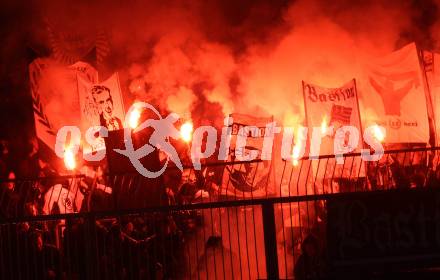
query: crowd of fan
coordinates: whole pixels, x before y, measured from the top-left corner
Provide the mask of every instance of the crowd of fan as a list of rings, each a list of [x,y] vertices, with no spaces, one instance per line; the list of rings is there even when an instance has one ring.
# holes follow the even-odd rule
[[[97,279],[153,279],[176,278],[186,268],[180,263],[184,234],[191,234],[200,219],[199,215],[194,212],[173,215],[157,213],[132,216],[117,215],[111,218],[94,218],[86,216],[63,219],[32,221],[32,217],[37,217],[43,214],[64,214],[55,202],[48,213],[43,212],[45,195],[55,183],[68,187],[72,184],[72,180],[64,179],[48,164],[37,157],[38,145],[32,141],[30,152],[19,162],[13,161],[7,141],[0,141],[0,221],[4,219],[14,219],[14,222],[0,223],[0,262],[1,278],[8,279],[87,279],[91,276]],[[89,191],[81,189],[84,197],[81,209],[86,209],[87,197],[91,197],[96,208],[107,209],[113,199],[108,191],[100,190]],[[162,198],[165,203],[185,201],[191,192],[187,186],[181,195],[167,195],[165,192]],[[94,184],[89,177],[76,182]],[[40,178],[37,180],[14,180],[17,178]],[[25,216],[27,221],[19,222],[15,220]],[[101,175],[98,180],[105,185],[105,179]]]

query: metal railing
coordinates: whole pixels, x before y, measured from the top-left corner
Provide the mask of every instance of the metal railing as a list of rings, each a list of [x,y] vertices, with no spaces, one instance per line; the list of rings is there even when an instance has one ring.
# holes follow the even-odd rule
[[[408,189],[430,189],[438,184],[439,148],[387,151],[381,161],[363,163],[360,154],[345,155],[343,165],[335,165],[333,156],[323,156],[315,160],[301,159],[296,165],[284,160],[274,174],[274,181],[269,175],[258,177],[264,161],[207,164],[199,172],[187,167],[183,173],[175,171],[166,174],[159,185],[136,174],[105,175],[100,178],[91,178],[83,175],[3,181],[0,202],[2,213],[0,221],[0,268],[3,279],[131,279],[253,279],[300,278],[308,273],[331,275],[332,265],[327,252],[327,201],[369,197],[379,193],[393,193],[397,196]],[[319,263],[311,273],[304,264],[305,244],[316,244]],[[168,188],[151,189],[163,185]]]

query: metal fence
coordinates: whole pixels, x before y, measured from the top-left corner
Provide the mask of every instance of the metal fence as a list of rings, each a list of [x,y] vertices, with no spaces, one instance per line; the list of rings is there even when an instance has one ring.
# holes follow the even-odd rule
[[[76,175],[52,178],[5,180],[2,184],[0,203],[2,214],[0,222],[0,267],[2,279],[272,279],[280,278],[301,279],[308,277],[331,277],[335,270],[327,250],[328,231],[327,201],[373,196],[378,193],[395,193],[397,197],[401,189],[432,189],[438,184],[438,148],[388,151],[379,162],[363,162],[360,154],[345,155],[343,164],[336,165],[334,156],[323,156],[315,160],[301,159],[296,162],[284,161],[274,174],[275,181],[269,176],[258,177],[264,161],[207,164],[199,172],[189,168],[182,173],[175,170],[167,174],[157,183],[135,174],[125,174],[96,176]],[[315,256],[312,269],[307,264],[308,249]],[[254,187],[257,180],[267,180],[263,191]],[[244,176],[231,175],[234,171]]]

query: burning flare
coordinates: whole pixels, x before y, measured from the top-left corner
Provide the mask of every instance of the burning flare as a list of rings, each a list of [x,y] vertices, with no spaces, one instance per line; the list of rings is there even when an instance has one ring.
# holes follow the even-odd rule
[[[192,137],[193,130],[193,126],[192,122],[187,121],[181,126],[180,131],[180,135],[183,140],[183,141],[187,142],[187,143],[191,141]]]
[[[324,116],[321,123],[321,133],[324,134],[326,133],[328,124],[327,123],[327,118],[328,117]]]
[[[300,144],[296,144],[293,149],[292,156],[292,162],[293,166],[298,166],[299,162],[299,157],[301,149],[301,148]]]
[[[75,154],[72,147],[67,147],[64,152],[64,161],[65,167],[69,170],[74,170],[76,167],[76,161]]]
[[[379,126],[378,125],[374,125],[373,130],[374,137],[380,142],[383,142],[385,138],[385,136],[383,132]]]
[[[140,108],[136,107],[131,111],[128,121],[128,126],[133,129],[135,129],[139,124],[139,120],[141,115],[141,111]]]

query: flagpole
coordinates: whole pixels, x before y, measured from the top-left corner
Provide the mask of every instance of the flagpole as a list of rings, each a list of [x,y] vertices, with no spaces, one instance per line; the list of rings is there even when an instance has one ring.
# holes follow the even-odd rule
[[[303,79],[302,81],[302,88],[303,98],[304,106],[305,120],[305,124],[307,128],[309,131],[309,126],[308,117],[306,101],[305,90],[305,84]],[[310,135],[308,130],[307,132],[307,140],[305,152],[307,152],[307,154],[309,154],[310,146]],[[295,139],[295,143],[296,145],[296,140],[298,139]]]
[[[435,144],[431,146],[436,146],[437,140],[436,122],[435,117],[434,106],[431,97],[431,92],[429,82],[427,76],[425,64],[422,56],[420,55],[424,53],[420,49],[419,51],[416,44],[419,62],[419,65],[422,69],[423,74],[423,78],[425,86],[425,97],[427,100],[426,104],[427,108],[429,126],[432,126],[432,130],[434,133],[434,139],[433,144]],[[430,119],[430,112],[429,107],[431,107],[432,117],[432,119]],[[433,63],[434,61],[434,54],[433,56]],[[429,143],[430,145],[433,143]]]
[[[354,86],[356,97],[356,102],[358,114],[360,130],[361,134],[361,143],[362,151],[365,147],[364,142],[363,132],[363,128],[360,110],[358,94],[357,87],[356,79],[354,77],[353,79]],[[360,167],[359,172],[357,175],[358,180],[361,174],[362,168],[363,166],[363,169],[365,177],[367,177],[367,172],[366,168],[367,168],[365,161],[362,166],[361,166]],[[363,164],[362,163],[362,155],[361,158],[360,165]]]
[[[359,100],[358,96],[357,87],[356,79],[354,78],[353,80],[354,86],[356,97],[356,102],[358,114],[360,130],[362,139],[363,139],[363,129],[361,116],[360,111]],[[362,148],[364,148],[364,141],[360,141],[362,142]]]
[[[124,120],[125,120],[125,108],[124,103],[123,96],[120,84],[119,75],[118,71],[117,73],[116,71],[116,75],[117,85],[119,90],[120,96],[119,95],[121,102],[122,108],[122,112]]]

